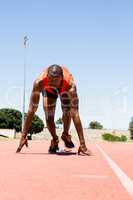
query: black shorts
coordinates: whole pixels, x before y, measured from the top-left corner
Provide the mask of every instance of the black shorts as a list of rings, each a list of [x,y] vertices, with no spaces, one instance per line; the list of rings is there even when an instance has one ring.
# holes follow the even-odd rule
[[[46,91],[48,90],[43,90],[42,93],[43,97],[47,97],[57,99],[58,98],[58,94],[59,94],[57,90],[53,90],[52,92]]]

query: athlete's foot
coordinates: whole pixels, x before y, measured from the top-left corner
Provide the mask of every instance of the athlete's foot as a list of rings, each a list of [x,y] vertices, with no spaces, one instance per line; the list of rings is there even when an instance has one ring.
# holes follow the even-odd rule
[[[20,141],[19,147],[17,148],[16,153],[19,153],[25,144],[26,147],[28,147],[28,142],[27,138],[22,137]]]
[[[61,137],[64,142],[66,147],[69,148],[74,148],[74,144],[71,139],[71,135],[63,133],[62,132],[62,136]]]
[[[89,149],[88,150],[86,146],[79,146],[78,153],[78,155],[84,155],[91,156],[92,154],[92,153]]]
[[[54,153],[52,154],[57,153],[55,152],[59,150],[59,149],[58,145],[59,141],[58,139],[55,140],[53,139],[52,138],[50,146],[48,151],[50,152],[48,153]]]

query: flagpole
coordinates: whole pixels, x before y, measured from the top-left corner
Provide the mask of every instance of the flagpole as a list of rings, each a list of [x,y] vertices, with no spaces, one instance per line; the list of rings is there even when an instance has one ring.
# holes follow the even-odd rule
[[[26,61],[27,46],[28,37],[26,36],[24,36],[24,60],[23,75],[23,102],[22,117],[22,132],[23,130],[24,123],[25,117],[25,103],[26,89],[26,66],[27,62],[26,64],[27,59]]]

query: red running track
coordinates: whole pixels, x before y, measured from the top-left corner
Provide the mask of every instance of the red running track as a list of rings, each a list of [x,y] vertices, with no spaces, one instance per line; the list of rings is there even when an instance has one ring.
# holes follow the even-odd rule
[[[18,141],[13,141],[11,142],[0,142],[0,200],[29,200],[27,199],[36,200],[105,200],[131,200],[132,198],[123,186],[120,181],[103,156],[95,144],[88,144],[88,147],[93,151],[93,156],[88,157],[86,156],[71,155],[67,156],[55,155],[51,155],[47,153],[49,142],[45,141],[34,141],[30,142],[30,149],[23,148],[22,153],[18,154],[15,153],[18,143]],[[133,150],[132,152],[133,144],[119,144],[103,143],[99,143],[99,146],[118,164],[121,169],[125,171],[128,176],[133,179]],[[77,152],[77,149],[72,150]]]

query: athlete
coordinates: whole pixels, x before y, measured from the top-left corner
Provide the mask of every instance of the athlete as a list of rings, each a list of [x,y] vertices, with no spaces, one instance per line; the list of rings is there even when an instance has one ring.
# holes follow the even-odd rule
[[[66,147],[70,148],[74,148],[74,143],[72,141],[71,136],[69,133],[71,119],[73,120],[76,130],[78,134],[80,145],[78,150],[78,154],[89,155],[87,156],[91,155],[91,151],[86,147],[83,131],[82,125],[79,114],[79,100],[78,98],[76,86],[73,77],[68,70],[68,69],[63,66],[61,66],[54,64],[45,69],[44,70],[41,74],[35,81],[33,85],[32,94],[31,93],[30,103],[27,115],[24,124],[22,132],[19,146],[16,152],[19,153],[24,145],[28,146],[27,137],[28,130],[31,124],[34,115],[37,110],[39,102],[40,97],[40,93],[42,93],[43,97],[43,106],[45,114],[46,121],[47,127],[52,137],[51,143],[49,149],[49,153],[57,153],[55,152],[59,150],[59,139],[56,133],[55,123],[54,120],[56,104],[58,96],[60,97],[62,110],[63,114],[62,116],[63,124],[63,132],[61,137],[64,142]]]

